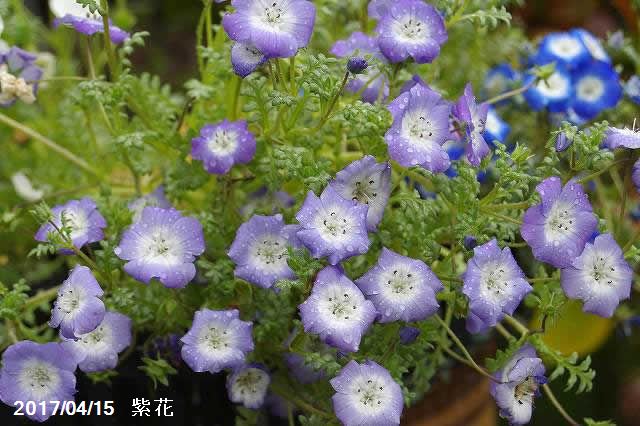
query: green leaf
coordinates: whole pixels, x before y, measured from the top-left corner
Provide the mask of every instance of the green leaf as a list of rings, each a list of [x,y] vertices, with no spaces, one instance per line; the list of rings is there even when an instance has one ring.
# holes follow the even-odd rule
[[[141,370],[152,380],[155,390],[158,382],[164,386],[168,386],[168,376],[177,374],[177,370],[162,358],[154,359],[147,357],[143,357],[144,366],[140,366],[137,368]]]
[[[530,338],[530,342],[534,345],[539,355],[544,359],[554,364],[554,369],[549,376],[549,381],[556,380],[566,373],[568,376],[565,391],[568,391],[577,386],[576,392],[581,393],[585,391],[591,391],[596,373],[591,367],[591,359],[589,355],[578,364],[578,354],[574,352],[570,355],[566,356],[559,352],[547,346],[539,335],[535,335]]]
[[[585,425],[588,426],[615,426],[617,425],[613,422],[609,420],[599,421],[594,420],[591,418],[584,418]]]

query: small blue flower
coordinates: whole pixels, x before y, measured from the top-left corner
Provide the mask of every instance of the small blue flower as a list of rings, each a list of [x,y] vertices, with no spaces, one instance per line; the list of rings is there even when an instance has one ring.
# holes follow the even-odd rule
[[[468,235],[464,237],[463,244],[466,250],[473,250],[477,245],[477,239],[473,236]]]
[[[593,59],[597,61],[606,62],[610,64],[611,60],[605,49],[603,47],[599,39],[589,32],[583,29],[573,29],[570,33],[579,39],[587,50]]]
[[[366,59],[362,57],[356,56],[357,57],[352,57],[348,59],[347,65],[347,69],[350,73],[355,74],[361,74],[367,69],[369,65]]]
[[[619,77],[617,73],[610,64],[603,62],[594,62],[586,66],[575,70],[572,74],[575,89],[575,93],[571,106],[579,116],[588,119],[593,119],[601,112],[606,109],[615,107],[622,97],[622,88]]]
[[[567,137],[566,133],[565,132],[561,132],[557,134],[555,145],[555,149],[557,153],[563,152],[569,148],[573,142],[573,140]]]
[[[400,342],[404,345],[408,345],[415,342],[421,333],[420,329],[414,327],[408,326],[404,326],[399,330],[399,334]]]
[[[510,126],[498,115],[495,109],[490,107],[487,113],[486,123],[483,135],[485,139],[491,148],[495,148],[494,141],[504,143],[511,130]]]
[[[560,32],[547,34],[541,42],[538,51],[532,59],[533,63],[537,65],[544,65],[552,62],[570,69],[576,68],[591,60],[591,55],[578,33]]]
[[[496,66],[490,70],[485,77],[483,86],[482,95],[486,98],[497,96],[515,88],[517,80],[521,79],[519,73],[513,69],[511,65],[507,63],[503,63]],[[505,100],[500,103],[508,103],[508,100]]]
[[[637,104],[640,104],[640,77],[637,75],[632,75],[629,79],[624,85],[624,94],[632,101]]]
[[[524,97],[531,108],[535,111],[539,111],[546,108],[551,112],[564,112],[568,107],[573,96],[574,90],[570,74],[564,66],[557,64],[554,72],[548,79],[539,81],[524,93]],[[533,75],[528,75],[523,82],[524,85],[529,84],[537,78]]]

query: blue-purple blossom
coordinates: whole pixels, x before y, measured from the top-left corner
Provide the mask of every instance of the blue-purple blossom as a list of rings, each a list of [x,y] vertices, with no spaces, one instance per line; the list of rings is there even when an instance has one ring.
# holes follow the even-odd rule
[[[371,301],[365,299],[362,293],[354,283],[338,267],[327,266],[318,273],[310,296],[299,307],[300,315],[305,331],[309,333],[318,334],[322,341],[345,352],[358,352],[361,338],[374,321],[376,315],[376,311]]]
[[[75,358],[59,343],[50,343],[40,344],[30,341],[20,341],[8,347],[2,355],[2,368],[0,372],[0,399],[6,404],[13,407],[17,401],[33,401],[37,408],[34,414],[26,414],[32,420],[42,422],[48,419],[54,411],[56,402],[74,401],[74,395],[76,391],[76,378],[74,374],[77,366]],[[46,406],[44,411],[42,405]]]
[[[463,241],[463,245],[466,250],[473,250],[478,244],[476,237],[469,235],[468,235],[464,237]]]
[[[160,184],[154,191],[143,196],[135,199],[128,203],[127,207],[133,214],[133,222],[137,222],[140,218],[145,207],[158,207],[164,209],[172,208],[171,203],[167,199],[164,192],[164,187]]]
[[[485,126],[483,134],[485,141],[493,147],[495,141],[502,143],[504,143],[511,130],[511,128],[498,114],[494,108],[488,108]]]
[[[307,384],[316,382],[325,378],[327,372],[323,369],[315,370],[310,366],[306,364],[304,359],[300,354],[289,352],[284,355],[285,363],[289,372],[296,380],[302,384]]]
[[[622,88],[619,76],[611,64],[604,62],[593,62],[586,66],[580,67],[572,72],[572,76],[575,92],[571,107],[577,115],[585,119],[593,119],[603,110],[615,107],[622,98]]]
[[[624,127],[623,129],[613,127],[609,127],[605,133],[604,146],[610,149],[615,149],[623,147],[623,148],[636,149],[640,148],[640,129],[635,129],[635,122],[633,128]]]
[[[378,20],[388,13],[391,7],[395,0],[371,0],[368,5],[368,16],[369,18]]]
[[[539,111],[545,108],[552,112],[565,112],[569,106],[574,94],[574,88],[571,75],[564,66],[557,64],[554,71],[546,80],[540,80],[524,92],[523,96],[533,111]],[[523,81],[524,86],[531,84],[537,78],[532,74],[528,74]]]
[[[368,360],[361,364],[353,360],[342,368],[339,375],[329,381],[336,393],[332,397],[334,412],[344,426],[377,425],[399,425],[403,407],[403,397],[401,388],[393,379],[387,370],[375,362]]]
[[[287,264],[289,246],[298,246],[295,234],[300,227],[296,225],[285,225],[282,216],[278,214],[273,216],[254,215],[239,227],[234,240],[229,251],[229,256],[236,265],[234,275],[263,288],[271,288],[276,281],[284,279],[295,279],[295,273]]]
[[[608,234],[597,235],[593,243],[588,242],[585,246],[582,254],[561,271],[561,280],[562,288],[569,298],[583,300],[583,311],[610,318],[621,300],[629,299],[633,275],[633,271],[624,258],[624,254],[612,236]]]
[[[448,37],[443,18],[433,6],[420,0],[397,0],[390,5],[388,12],[381,17],[376,30],[379,35],[379,45],[382,52],[391,63],[396,63],[404,61],[411,57],[417,64],[430,63],[439,55],[441,46],[447,41]]]
[[[55,206],[51,210],[53,216],[51,220],[58,229],[62,230],[63,225],[70,230],[69,236],[74,246],[78,249],[87,244],[102,240],[104,237],[103,229],[107,226],[105,219],[99,212],[95,203],[91,198],[86,197],[79,200],[72,200],[62,205]],[[41,226],[35,235],[36,241],[47,242],[49,233],[57,233],[56,229],[51,223],[47,222]],[[68,253],[68,250],[64,250],[63,253]],[[62,219],[64,216],[64,223]]]
[[[443,146],[450,136],[449,127],[449,114],[452,106],[437,93],[423,84],[416,84],[407,92],[403,93],[387,106],[393,117],[393,123],[390,129],[386,132],[385,137],[389,152],[389,156],[403,166],[408,167],[418,165],[434,173],[444,172],[450,165],[450,160]]]
[[[399,331],[399,336],[400,342],[404,345],[408,345],[414,343],[417,339],[421,333],[421,331],[419,328],[408,326],[403,326]]]
[[[131,343],[132,336],[131,325],[131,320],[125,315],[115,312],[107,311],[104,315],[102,322],[92,331],[86,334],[81,335],[76,339],[64,339],[62,344],[76,359],[78,363],[78,367],[85,372],[97,372],[115,368],[118,362],[118,354],[127,348]]]
[[[273,214],[291,207],[295,204],[295,199],[291,195],[284,191],[278,191],[272,192],[265,186],[253,192],[248,194],[244,205],[240,209],[241,215],[247,217],[258,211],[262,212],[262,211]]]
[[[353,162],[336,174],[335,179],[330,182],[330,186],[332,186],[338,194],[347,200],[351,200],[368,206],[367,215],[367,229],[374,232],[381,221],[391,192],[391,168],[389,163],[377,163],[374,157],[368,155],[360,159]]]
[[[231,62],[235,73],[242,78],[246,77],[253,72],[260,66],[266,62],[267,57],[251,43],[243,42],[235,42],[231,49]]]
[[[511,315],[523,299],[532,289],[508,247],[501,250],[496,240],[494,239],[485,244],[474,248],[474,255],[469,261],[463,277],[463,287],[462,291],[469,299],[469,317],[467,321],[467,330],[473,333],[477,333],[496,325],[505,315]]]
[[[611,62],[611,59],[602,45],[599,39],[594,36],[593,34],[586,30],[579,28],[570,31],[570,33],[579,39],[589,53],[593,60],[609,63]]]
[[[574,140],[568,137],[567,136],[565,132],[559,132],[556,138],[555,147],[556,152],[560,153],[565,151],[570,147]]]
[[[245,408],[254,409],[258,409],[264,404],[271,378],[268,372],[264,366],[259,364],[249,364],[234,369],[232,374],[227,377],[226,386],[229,398],[234,403],[242,404]]]
[[[357,73],[348,70],[354,74],[349,80],[344,89],[350,92],[356,93],[362,90],[362,100],[369,103],[373,103],[377,100],[385,100],[389,94],[389,84],[387,76],[377,65],[373,66],[369,64],[365,69]],[[346,57],[355,55],[364,60],[363,56],[370,56],[382,63],[386,63],[386,59],[378,47],[378,41],[377,37],[371,37],[361,32],[354,32],[347,39],[337,41],[332,47],[330,51],[333,55],[340,57]],[[354,58],[352,57],[349,62]]]
[[[366,71],[369,66],[369,62],[363,57],[359,56],[355,56],[348,59],[347,64],[347,71],[352,74],[362,74]]]
[[[294,56],[300,48],[307,46],[311,37],[315,21],[316,9],[312,2],[305,0],[233,0],[231,4],[235,8],[235,12],[225,15],[222,20],[223,27],[232,40],[254,46],[259,51],[268,58],[280,57],[284,58]]]
[[[82,16],[67,14],[64,16],[56,19],[52,22],[55,28],[59,27],[60,25],[69,26],[78,32],[89,36],[98,33],[104,33],[104,25],[101,17],[89,16]],[[119,44],[129,38],[130,34],[109,22],[109,33],[111,41],[115,44]]]
[[[452,109],[453,114],[460,124],[464,125],[465,138],[466,142],[465,151],[467,159],[473,166],[478,167],[483,158],[489,155],[491,151],[484,138],[483,133],[486,127],[487,117],[489,106],[487,103],[477,104],[473,91],[472,85],[469,82],[465,87],[464,92]]]
[[[344,199],[332,186],[327,186],[319,198],[310,190],[301,208],[295,215],[302,228],[296,234],[298,238],[309,250],[314,258],[326,257],[331,265],[335,265],[344,259],[367,252],[370,244],[367,232],[367,205]]]
[[[533,410],[534,398],[539,395],[539,387],[547,382],[545,375],[545,369],[541,359],[537,355],[534,348],[527,343],[511,358],[503,368],[494,374],[496,380],[491,382],[490,391],[500,410],[499,415],[513,425],[521,425],[529,423]]]
[[[147,284],[155,277],[165,286],[172,288],[183,288],[195,277],[196,271],[194,264],[195,258],[204,252],[205,247],[202,227],[197,219],[183,216],[180,212],[174,209],[163,209],[155,207],[144,207],[140,220],[124,231],[119,244],[114,250],[115,254],[121,259],[128,262],[124,265],[124,270],[135,279]]]
[[[541,203],[533,206],[524,213],[521,234],[523,238],[532,249],[534,257],[538,260],[552,265],[558,268],[562,268],[570,266],[573,260],[580,255],[586,243],[597,229],[598,222],[588,198],[580,184],[572,180],[563,187],[559,177],[549,177],[539,184],[536,189],[540,195]]]
[[[437,312],[439,306],[435,294],[444,288],[439,279],[424,262],[400,255],[390,250],[383,248],[377,264],[355,282],[366,297],[372,301],[378,313],[378,321],[383,323],[401,320],[406,322],[421,321]]]
[[[640,159],[638,159],[634,164],[632,168],[632,181],[635,188],[638,193],[640,193]]]
[[[568,68],[576,68],[590,61],[591,57],[589,51],[577,33],[561,32],[556,33],[551,33],[545,36],[540,44],[537,54],[532,60],[539,65],[555,62]]]
[[[254,347],[252,336],[252,323],[239,320],[239,311],[235,309],[231,310],[216,311],[208,309],[203,309],[195,312],[191,329],[180,339],[184,344],[181,351],[182,360],[195,372],[205,372],[216,373],[224,369],[238,367],[244,364],[247,353],[253,351]]]
[[[57,298],[52,309],[49,325],[54,328],[60,328],[60,334],[66,338],[76,338],[92,331],[102,322],[105,315],[105,306],[101,298],[103,291],[88,267],[78,265],[73,269],[68,277],[59,288]]]
[[[253,159],[256,149],[256,143],[254,135],[248,129],[246,121],[242,120],[231,122],[225,119],[217,124],[207,124],[201,129],[198,137],[192,139],[192,145],[191,154],[194,159],[202,161],[205,169],[208,173],[221,175],[228,173],[232,166],[239,163],[244,164],[249,162]]]
[[[633,102],[640,105],[640,76],[636,75],[632,75],[624,85],[623,89],[626,96]]]
[[[43,72],[35,63],[37,56],[31,53],[14,46],[7,51],[0,53],[0,107],[7,107],[13,105],[19,98],[22,102],[31,103],[35,102],[38,88],[38,81],[42,78]]]

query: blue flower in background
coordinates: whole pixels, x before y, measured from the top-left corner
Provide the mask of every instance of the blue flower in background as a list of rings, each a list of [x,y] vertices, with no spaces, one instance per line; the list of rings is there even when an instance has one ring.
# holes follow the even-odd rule
[[[602,45],[599,39],[598,39],[592,34],[590,32],[583,29],[573,29],[570,33],[580,40],[591,56],[594,59],[598,61],[610,63],[611,59]]]
[[[576,68],[590,60],[591,54],[577,33],[569,33],[564,32],[560,33],[550,33],[543,38],[540,44],[538,51],[532,59],[533,63],[537,65],[542,65],[554,62],[558,65],[564,66],[568,68]]]
[[[484,80],[482,93],[485,98],[490,98],[501,94],[513,89],[517,86],[516,82],[520,79],[520,75],[509,63],[504,63],[496,66],[487,73]],[[507,100],[499,102],[503,104],[509,102]]]
[[[601,112],[606,109],[615,107],[622,97],[622,88],[619,77],[617,73],[610,64],[603,62],[594,62],[589,65],[575,70],[572,75],[575,91],[572,106],[573,110],[581,117],[589,119],[593,119]]]
[[[524,97],[531,108],[535,111],[539,111],[546,108],[551,112],[564,112],[568,107],[573,96],[574,90],[572,83],[571,75],[564,66],[557,64],[555,71],[548,79],[540,81],[524,92]],[[524,85],[530,84],[536,77],[533,75],[528,75],[523,82]]]
[[[508,123],[501,119],[494,108],[489,108],[487,115],[486,123],[484,133],[484,138],[492,149],[495,148],[495,141],[502,143],[504,143],[511,129]]]
[[[632,101],[637,104],[640,104],[640,77],[637,75],[633,75],[624,85],[624,94]]]

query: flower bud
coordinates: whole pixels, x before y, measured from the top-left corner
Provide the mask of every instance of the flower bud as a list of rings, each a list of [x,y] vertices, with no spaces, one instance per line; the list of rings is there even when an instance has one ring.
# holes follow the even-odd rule
[[[573,140],[568,138],[565,133],[566,132],[560,132],[557,136],[555,145],[555,149],[557,153],[563,152],[569,148],[569,147],[573,142]]]
[[[351,57],[348,61],[347,65],[347,69],[350,73],[355,74],[362,74],[368,68],[369,64],[365,58],[361,57]]]

